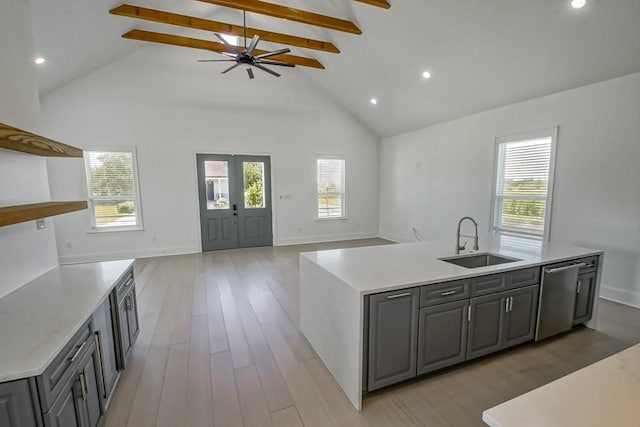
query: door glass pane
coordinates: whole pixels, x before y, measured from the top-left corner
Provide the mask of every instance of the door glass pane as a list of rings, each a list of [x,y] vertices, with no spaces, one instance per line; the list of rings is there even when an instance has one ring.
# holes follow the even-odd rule
[[[208,210],[230,209],[229,198],[229,189],[228,166],[228,161],[205,161],[205,180],[207,207]]]
[[[244,190],[244,208],[265,208],[264,183],[264,162],[243,162]]]

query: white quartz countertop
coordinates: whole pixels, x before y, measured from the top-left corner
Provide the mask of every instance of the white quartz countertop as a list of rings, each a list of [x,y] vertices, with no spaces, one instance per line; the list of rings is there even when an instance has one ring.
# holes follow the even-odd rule
[[[605,426],[626,427],[636,427],[640,425],[640,343],[612,356],[502,404],[484,411],[482,420],[492,427],[601,427]]]
[[[455,241],[430,241],[394,244],[356,248],[328,250],[302,253],[301,256],[319,265],[362,294],[367,294],[393,290],[411,286],[429,284],[501,272],[567,260],[584,256],[602,254],[600,250],[591,249],[552,243],[543,244],[535,241],[510,237],[503,238],[497,237],[491,240],[481,240],[479,253],[488,252],[522,260],[498,265],[470,269],[442,261],[437,258],[454,256]]]
[[[0,382],[8,381],[40,375],[84,323],[107,297],[118,281],[133,264],[134,260],[114,261],[60,266],[53,269],[11,293],[0,299]]]

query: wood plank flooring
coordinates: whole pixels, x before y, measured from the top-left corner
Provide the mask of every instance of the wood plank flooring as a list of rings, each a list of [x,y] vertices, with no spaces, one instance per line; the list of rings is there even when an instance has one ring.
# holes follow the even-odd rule
[[[107,413],[106,426],[230,427],[274,426],[483,426],[480,413],[485,409],[540,386],[621,350],[640,339],[640,329],[631,325],[640,325],[640,310],[621,308],[607,301],[600,308],[604,333],[583,328],[539,344],[528,344],[372,394],[365,400],[362,412],[354,410],[312,348],[298,329],[298,253],[305,251],[389,243],[379,239],[270,248],[259,248],[137,260],[136,271],[141,332],[130,357],[127,369],[121,377]],[[621,312],[626,320],[618,319]]]

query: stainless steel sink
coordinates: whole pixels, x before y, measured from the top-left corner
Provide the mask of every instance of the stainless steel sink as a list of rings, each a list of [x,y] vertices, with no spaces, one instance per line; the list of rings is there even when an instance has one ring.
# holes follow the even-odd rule
[[[439,258],[439,260],[443,261],[467,268],[475,268],[484,267],[512,262],[521,261],[520,259],[507,257],[490,253],[478,253],[474,254],[464,255],[444,258]]]

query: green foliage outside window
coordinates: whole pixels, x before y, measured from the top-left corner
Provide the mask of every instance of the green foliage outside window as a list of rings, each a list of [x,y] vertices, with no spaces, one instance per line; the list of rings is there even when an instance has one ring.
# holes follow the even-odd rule
[[[244,175],[245,201],[246,207],[255,208],[260,208],[264,207],[263,182],[263,174],[262,163],[258,162],[245,162],[243,168]]]

